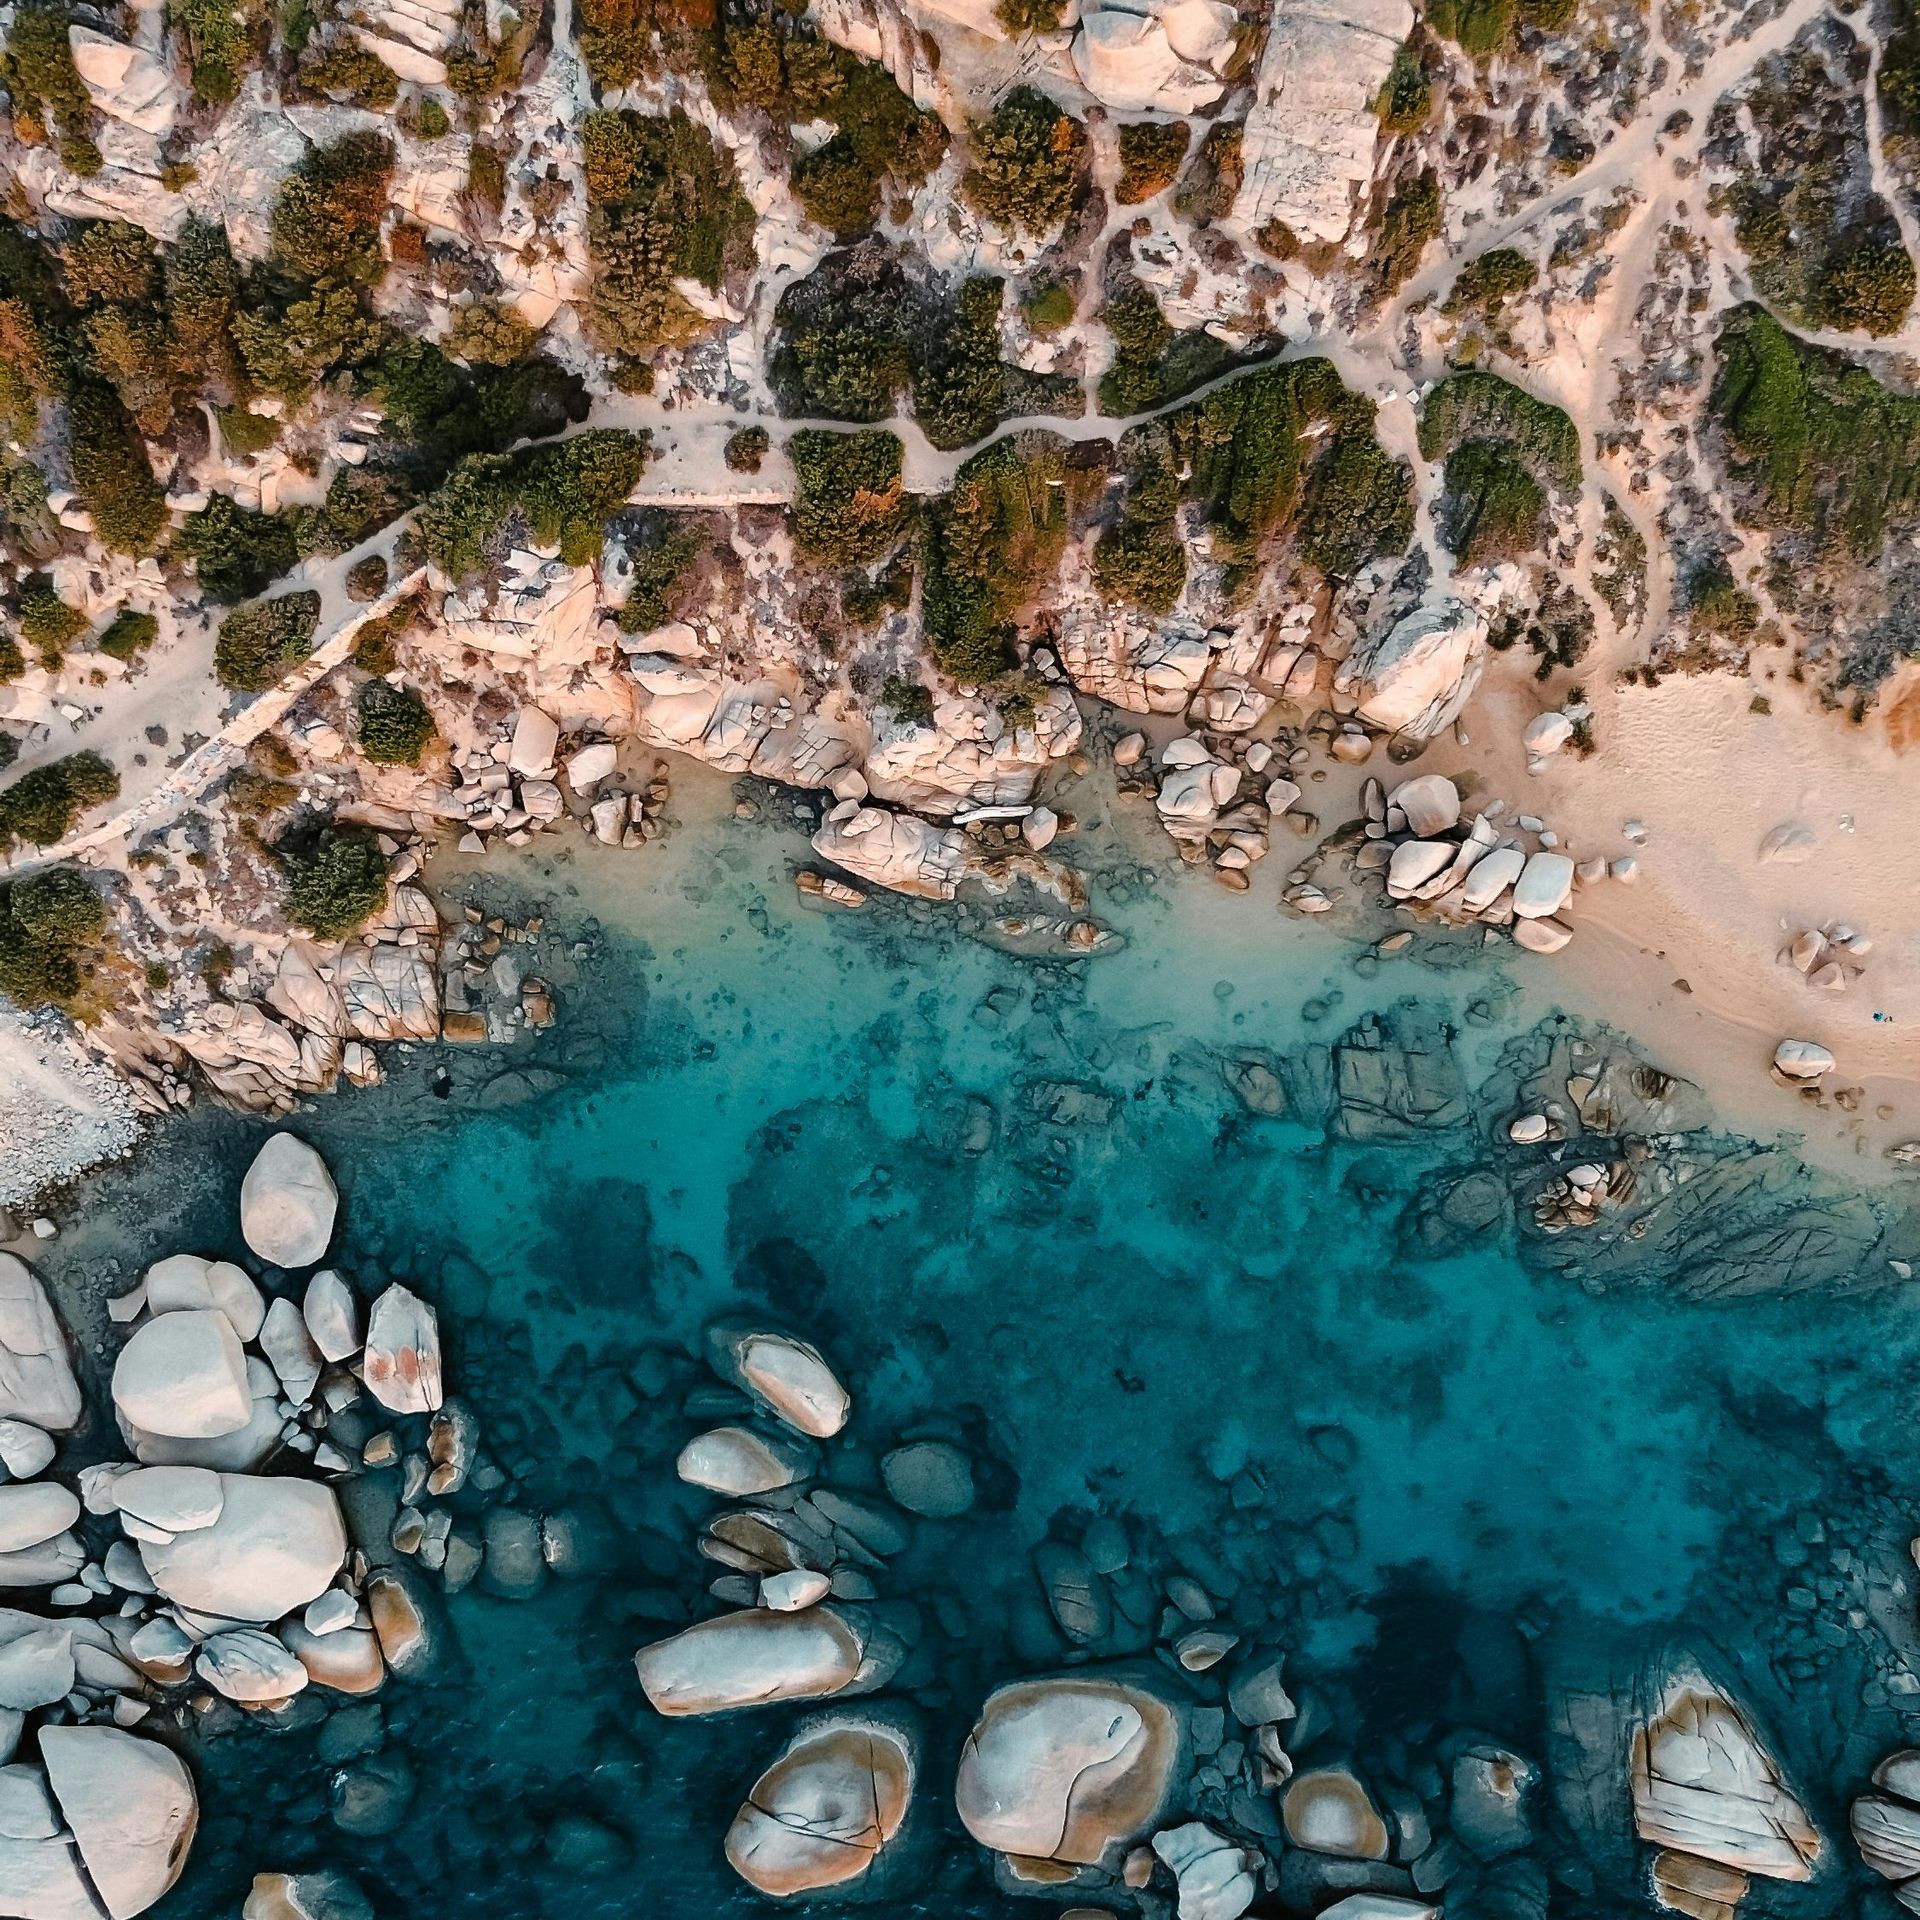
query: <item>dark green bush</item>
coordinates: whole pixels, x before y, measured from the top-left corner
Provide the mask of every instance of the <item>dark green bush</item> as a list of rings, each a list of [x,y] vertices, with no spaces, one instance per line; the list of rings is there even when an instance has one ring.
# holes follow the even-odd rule
[[[167,24],[177,43],[184,48],[195,98],[211,104],[224,105],[237,98],[247,66],[252,63],[255,22],[261,9],[253,6],[238,8],[228,0],[166,0]]]
[[[1433,0],[1427,10],[1427,22],[1434,31],[1456,42],[1466,53],[1481,58],[1496,53],[1506,45],[1512,33],[1516,15],[1516,0]]]
[[[1109,299],[1100,316],[1114,342],[1114,356],[1098,385],[1099,411],[1120,418],[1156,409],[1223,373],[1233,362],[1232,350],[1202,328],[1176,332],[1166,321],[1151,290],[1130,274]]]
[[[1447,546],[1463,564],[1476,564],[1523,555],[1539,545],[1546,506],[1546,490],[1505,442],[1474,440],[1457,447],[1447,458],[1439,514]]]
[[[738,428],[729,436],[724,453],[725,463],[731,471],[757,475],[770,448],[770,437],[766,427],[753,425]]]
[[[117,660],[131,661],[158,637],[158,620],[152,613],[123,607],[115,616],[96,642],[100,651]]]
[[[70,461],[74,488],[90,512],[102,543],[111,550],[136,556],[152,553],[167,520],[164,491],[155,480],[143,441],[123,403],[110,387],[90,382],[77,386],[70,403]]]
[[[1538,272],[1532,261],[1512,247],[1501,247],[1490,250],[1467,263],[1457,275],[1444,307],[1448,313],[1482,310],[1491,320],[1497,317],[1504,300],[1529,292],[1537,282]]]
[[[215,603],[230,604],[258,596],[295,566],[300,558],[292,520],[239,507],[228,495],[214,493],[204,509],[188,515],[173,540],[176,558],[194,563],[203,594]]]
[[[1417,132],[1426,124],[1432,109],[1432,88],[1420,47],[1410,40],[1399,48],[1377,102],[1377,110],[1384,129],[1390,134],[1405,135]]]
[[[119,793],[119,779],[109,762],[95,752],[85,751],[31,770],[0,792],[0,847],[11,847],[18,841],[41,847],[54,846],[69,833],[83,809],[109,801]]]
[[[1093,557],[1093,579],[1102,592],[1151,613],[1164,614],[1174,607],[1184,586],[1187,572],[1185,550],[1176,528],[1170,523],[1129,518],[1101,532]]]
[[[49,576],[36,572],[24,576],[18,590],[20,636],[23,643],[34,650],[42,666],[56,672],[70,643],[89,625],[84,613],[60,599]]]
[[[918,680],[891,674],[882,685],[879,704],[907,726],[923,729],[931,725],[934,717],[934,697],[931,690]]]
[[[359,747],[366,758],[375,764],[417,766],[423,751],[437,734],[432,714],[416,692],[396,686],[381,678],[364,682],[358,697],[357,712]]]
[[[1428,244],[1441,233],[1442,199],[1437,173],[1428,167],[1400,186],[1385,206],[1371,258],[1377,281],[1388,295],[1394,294],[1415,274]]]
[[[1045,335],[1056,332],[1070,324],[1076,316],[1077,304],[1074,289],[1052,277],[1043,277],[1029,286],[1021,295],[1021,312],[1032,331]]]
[[[1843,331],[1862,331],[1877,338],[1899,332],[1912,308],[1916,289],[1915,266],[1903,246],[1896,243],[1867,242],[1842,253],[1827,262],[1817,287],[1818,316],[1828,328]]]
[[[15,883],[7,895],[7,906],[12,918],[36,944],[48,947],[73,949],[98,943],[106,928],[105,906],[96,887],[78,867],[60,866],[42,870]]]
[[[339,939],[354,931],[387,903],[387,865],[373,830],[363,826],[329,822],[283,840],[275,850],[282,870],[287,918],[322,939]]]
[[[394,148],[383,135],[365,131],[346,134],[330,146],[311,148],[284,182],[272,216],[273,257],[287,271],[307,281],[344,280],[376,282],[384,275],[386,263],[380,245],[380,227],[389,202],[388,189],[394,162]]]
[[[288,669],[308,656],[321,607],[320,595],[307,589],[237,607],[223,619],[216,637],[214,660],[216,676],[222,686],[238,692],[260,693],[275,685]]]
[[[1465,369],[1449,375],[1429,395],[1421,414],[1417,438],[1422,456],[1433,461],[1470,440],[1500,441],[1543,482],[1569,495],[1579,489],[1582,472],[1578,430],[1564,411],[1484,369]]]

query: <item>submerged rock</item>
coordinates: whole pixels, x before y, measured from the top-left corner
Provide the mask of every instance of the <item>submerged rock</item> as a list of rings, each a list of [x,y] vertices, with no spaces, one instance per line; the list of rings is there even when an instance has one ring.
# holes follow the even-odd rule
[[[812,1477],[819,1469],[819,1450],[802,1437],[779,1433],[764,1433],[740,1426],[726,1426],[699,1435],[685,1445],[675,1462],[678,1476],[683,1482],[735,1497],[774,1491]]]
[[[721,1376],[745,1390],[793,1429],[812,1438],[829,1438],[843,1429],[851,1412],[851,1397],[817,1349],[798,1338],[770,1330],[723,1326],[708,1330],[707,1341],[710,1362]]]
[[[256,1873],[242,1912],[242,1920],[374,1920],[373,1906],[359,1886],[344,1873],[328,1868],[296,1874]]]
[[[701,1622],[636,1654],[636,1669],[649,1702],[662,1714],[674,1717],[726,1712],[784,1701],[821,1699],[876,1690],[892,1678],[909,1650],[903,1622],[881,1607],[824,1604],[793,1613],[750,1608]]]
[[[1364,1784],[1346,1767],[1326,1767],[1297,1774],[1286,1789],[1281,1811],[1287,1836],[1296,1846],[1313,1852],[1351,1860],[1385,1860],[1389,1852],[1389,1838],[1384,1820]]]
[[[836,1715],[804,1725],[753,1787],[726,1835],[725,1852],[730,1865],[761,1893],[777,1898],[815,1893],[865,1879],[897,1841],[910,1810],[918,1771],[913,1739],[901,1726],[885,1719]]]
[[[1181,1712],[1132,1674],[1111,1678],[1085,1673],[1010,1683],[991,1693],[963,1749],[955,1787],[957,1809],[970,1834],[983,1845],[1018,1861],[1050,1861],[1072,1866],[1100,1864],[1151,1829],[1167,1806],[1184,1742]]]
[[[961,1450],[943,1441],[910,1442],[883,1456],[881,1473],[889,1495],[903,1508],[922,1517],[937,1519],[954,1518],[969,1511],[974,1504],[975,1488],[971,1462]]]
[[[1259,1891],[1253,1872],[1261,1859],[1198,1820],[1157,1834],[1152,1843],[1153,1851],[1175,1874],[1178,1887],[1178,1920],[1239,1920]]]
[[[240,1200],[242,1234],[255,1255],[282,1268],[310,1266],[323,1258],[335,1224],[338,1198],[336,1185],[319,1153],[295,1135],[280,1131],[267,1139],[243,1178]]]

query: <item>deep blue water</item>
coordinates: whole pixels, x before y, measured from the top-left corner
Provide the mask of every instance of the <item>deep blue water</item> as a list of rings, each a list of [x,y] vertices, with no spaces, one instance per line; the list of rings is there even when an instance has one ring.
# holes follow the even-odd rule
[[[631,1653],[703,1604],[697,1525],[718,1504],[673,1480],[673,1454],[700,1425],[699,1329],[722,1311],[763,1311],[820,1343],[852,1386],[856,1413],[829,1469],[840,1484],[874,1486],[879,1455],[905,1435],[948,1436],[974,1457],[982,1500],[963,1521],[920,1524],[884,1584],[922,1602],[928,1631],[902,1682],[930,1725],[925,1791],[939,1802],[971,1714],[991,1683],[1062,1659],[1027,1556],[1098,1512],[1126,1516],[1144,1555],[1233,1589],[1233,1623],[1291,1648],[1290,1680],[1314,1696],[1323,1752],[1385,1767],[1449,1728],[1476,1727],[1545,1760],[1555,1699],[1618,1655],[1678,1640],[1733,1678],[1830,1839],[1829,1868],[1809,1890],[1758,1886],[1747,1911],[1854,1912],[1867,1887],[1844,1835],[1844,1804],[1878,1754],[1920,1732],[1874,1684],[1875,1660],[1910,1641],[1911,1600],[1855,1625],[1867,1577],[1897,1578],[1920,1485],[1915,1318],[1905,1290],[1692,1304],[1657,1285],[1593,1296],[1492,1235],[1442,1259],[1412,1252],[1401,1211],[1432,1168],[1474,1159],[1466,1134],[1390,1146],[1333,1143],[1320,1126],[1251,1113],[1220,1072],[1222,1048],[1295,1052],[1409,993],[1452,1016],[1470,1082],[1528,1018],[1498,974],[1395,963],[1361,979],[1350,948],[1191,877],[1106,856],[1101,903],[1131,941],[1124,953],[1073,966],[1014,960],[957,934],[941,912],[822,915],[794,899],[791,838],[716,810],[655,849],[444,877],[473,898],[532,904],[592,939],[556,1031],[529,1056],[553,1082],[512,1105],[496,1058],[458,1058],[453,1099],[428,1095],[429,1050],[398,1061],[390,1088],[322,1103],[297,1121],[333,1164],[346,1197],[336,1264],[410,1279],[440,1300],[454,1390],[475,1410],[517,1505],[578,1520],[597,1566],[521,1602],[470,1590],[452,1602],[439,1681],[399,1684],[326,1730],[313,1692],[283,1731],[215,1714],[199,1743],[205,1825],[170,1915],[232,1915],[252,1871],[332,1862],[356,1874],[384,1914],[718,1916],[764,1911],[720,1859],[726,1821],[795,1715],[665,1724],[641,1700]],[[47,1268],[75,1296],[167,1250],[236,1250],[232,1198],[259,1126],[211,1113],[189,1118],[137,1162],[94,1179]],[[1541,1849],[1559,1912],[1644,1912],[1645,1849],[1585,1847],[1543,1800]],[[369,1749],[412,1770],[412,1805],[389,1837],[343,1835],[327,1811],[334,1766]],[[938,1915],[1015,1912],[945,1812],[908,1908]]]

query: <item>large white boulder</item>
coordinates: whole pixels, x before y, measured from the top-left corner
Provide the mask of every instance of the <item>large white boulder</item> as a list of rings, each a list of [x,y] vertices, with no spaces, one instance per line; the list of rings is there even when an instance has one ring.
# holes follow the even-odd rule
[[[163,1596],[193,1610],[239,1621],[270,1622],[304,1606],[327,1589],[346,1557],[347,1537],[338,1505],[329,1487],[305,1480],[222,1474],[223,1511],[214,1525],[182,1534],[165,1544],[143,1540],[138,1549],[149,1576]]]
[[[164,1532],[181,1533],[215,1525],[224,1509],[225,1495],[220,1474],[204,1467],[170,1465],[136,1468],[117,1477],[112,1484],[112,1496],[119,1512]]]
[[[516,720],[508,763],[511,772],[522,777],[545,777],[552,771],[559,735],[559,726],[553,718],[540,709],[530,707],[521,710]]]
[[[256,1628],[230,1629],[211,1636],[201,1645],[195,1660],[195,1673],[214,1691],[243,1706],[270,1706],[291,1698],[310,1684],[307,1668],[277,1637]]]
[[[156,1315],[180,1311],[212,1309],[225,1313],[242,1343],[257,1338],[267,1306],[256,1284],[244,1270],[233,1263],[188,1254],[171,1256],[150,1266],[144,1278],[144,1301],[149,1312]]]
[[[437,1318],[434,1308],[397,1282],[375,1299],[368,1321],[363,1362],[364,1385],[381,1404],[399,1413],[426,1413],[438,1410],[443,1402],[442,1366]]]
[[[69,44],[74,66],[94,105],[106,116],[162,140],[173,130],[178,90],[164,65],[149,51],[114,39],[77,23],[69,27]]]
[[[29,1712],[63,1701],[74,1689],[76,1677],[72,1624],[52,1621],[16,1609],[0,1608],[0,1714]],[[0,1835],[11,1832],[0,1813]],[[0,1771],[0,1783],[7,1777]],[[29,1837],[15,1832],[13,1837]]]
[[[1183,58],[1174,47],[1164,23],[1147,12],[1115,7],[1098,8],[1084,14],[1073,44],[1074,65],[1089,94],[1107,106],[1123,111],[1151,110],[1179,114],[1199,111],[1217,101],[1224,87],[1220,78],[1206,67]],[[1182,26],[1199,30],[1188,37],[1206,38],[1201,22],[1182,20]]]
[[[1384,1860],[1390,1851],[1387,1827],[1364,1784],[1345,1766],[1331,1766],[1298,1773],[1288,1785],[1281,1809],[1287,1838],[1303,1849],[1345,1859]]]
[[[84,1404],[69,1359],[64,1333],[39,1280],[30,1267],[14,1255],[0,1251],[0,1416],[24,1422],[52,1432],[65,1432],[78,1425]]]
[[[897,1727],[880,1720],[836,1716],[804,1727],[756,1782],[725,1836],[727,1861],[758,1891],[773,1898],[786,1898],[848,1885],[867,1876],[899,1833],[911,1804],[917,1770],[911,1742]]]
[[[166,1313],[139,1325],[117,1358],[112,1379],[112,1398],[122,1418],[146,1433],[170,1438],[207,1439],[245,1429],[253,1414],[245,1352],[227,1316],[215,1309]]]
[[[51,1481],[15,1485],[0,1485],[0,1552],[12,1553],[35,1547],[63,1533],[79,1519],[81,1510],[78,1498],[71,1490]]]
[[[295,1135],[278,1131],[263,1145],[242,1181],[241,1224],[246,1243],[259,1258],[287,1268],[315,1265],[323,1256],[334,1227],[338,1201],[337,1188],[319,1153]]]
[[[1453,780],[1442,774],[1426,774],[1401,783],[1386,797],[1389,809],[1398,808],[1404,814],[1407,831],[1421,839],[1452,830],[1459,823],[1461,808],[1460,794]]]
[[[71,1831],[88,1875],[111,1920],[130,1920],[160,1899],[178,1881],[197,1827],[197,1799],[187,1767],[167,1747],[115,1728],[98,1726],[48,1726],[40,1730],[40,1753],[54,1797]]]
[[[1433,594],[1384,633],[1360,640],[1336,672],[1334,690],[1352,700],[1358,717],[1372,727],[1415,740],[1431,738],[1456,719],[1479,684],[1486,657],[1486,619],[1464,601],[1448,594]]]
[[[649,1702],[667,1717],[713,1714],[788,1701],[819,1699],[869,1691],[887,1684],[907,1650],[886,1620],[857,1607],[822,1605],[795,1612],[745,1609],[702,1622],[637,1652],[636,1669]]]
[[[337,1270],[328,1268],[314,1274],[308,1284],[301,1307],[304,1323],[316,1349],[327,1362],[336,1363],[346,1360],[364,1344],[359,1303],[349,1283]]]
[[[859,806],[845,818],[828,817],[811,838],[814,851],[857,877],[895,891],[936,899],[951,899],[974,862],[973,843],[963,831],[937,827],[913,815],[869,805]]]
[[[843,1429],[851,1411],[850,1396],[818,1349],[792,1336],[768,1329],[721,1326],[709,1330],[707,1339],[710,1362],[721,1376],[743,1389],[793,1429],[814,1438],[829,1438]]]
[[[1756,1876],[1796,1882],[1807,1881],[1824,1845],[1803,1808],[1786,1786],[1773,1759],[1739,1710],[1701,1675],[1687,1673],[1668,1680],[1657,1712],[1632,1734],[1630,1776],[1636,1830],[1642,1840]]]
[[[1541,851],[1530,855],[1514,888],[1512,904],[1516,916],[1527,919],[1546,918],[1558,912],[1571,895],[1575,865],[1569,856],[1551,851]]]
[[[1077,1866],[1098,1864],[1151,1829],[1166,1805],[1181,1744],[1180,1719],[1157,1694],[1130,1680],[1101,1678],[1090,1673],[1010,1683],[990,1695],[963,1749],[954,1790],[960,1818],[976,1841],[1005,1855]]]

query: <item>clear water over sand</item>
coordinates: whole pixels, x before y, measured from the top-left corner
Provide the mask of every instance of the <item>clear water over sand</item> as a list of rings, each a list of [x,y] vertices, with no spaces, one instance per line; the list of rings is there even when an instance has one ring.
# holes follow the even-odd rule
[[[452,1601],[444,1672],[323,1727],[317,1690],[282,1732],[218,1717],[202,1756],[204,1833],[168,1914],[232,1914],[254,1870],[332,1863],[355,1873],[383,1913],[718,1915],[770,1910],[731,1876],[718,1850],[730,1814],[796,1715],[666,1724],[645,1708],[631,1653],[703,1606],[696,1528],[717,1503],[674,1482],[702,1324],[744,1306],[815,1338],[852,1385],[856,1416],[829,1458],[842,1484],[875,1486],[879,1455],[907,1434],[952,1437],[975,1458],[982,1499],[963,1521],[920,1523],[882,1585],[923,1602],[928,1628],[901,1686],[929,1716],[928,1792],[937,1798],[984,1689],[1063,1658],[1027,1558],[1052,1525],[1119,1513],[1159,1560],[1234,1586],[1233,1623],[1293,1648],[1289,1679],[1326,1702],[1328,1750],[1359,1756],[1437,1726],[1479,1726],[1540,1758],[1554,1694],[1605,1647],[1681,1636],[1734,1677],[1828,1836],[1838,1868],[1810,1889],[1758,1889],[1749,1911],[1854,1911],[1863,1887],[1844,1834],[1844,1800],[1906,1725],[1872,1666],[1912,1608],[1873,1620],[1856,1587],[1899,1571],[1920,1464],[1913,1412],[1920,1338],[1906,1291],[1689,1305],[1652,1290],[1592,1297],[1488,1242],[1438,1261],[1407,1252],[1398,1216],[1427,1170],[1473,1156],[1470,1139],[1357,1148],[1249,1111],[1221,1075],[1221,1048],[1294,1049],[1410,992],[1453,1008],[1468,1058],[1486,1066],[1522,1017],[1496,974],[1391,963],[1359,979],[1348,947],[1167,867],[1144,877],[1111,853],[1099,903],[1130,938],[1125,952],[1081,965],[1034,965],[951,935],[941,913],[829,916],[795,900],[792,836],[688,804],[688,827],[646,854],[537,861],[486,877],[487,898],[603,929],[541,1051],[558,1083],[513,1105],[481,1106],[474,1091],[499,1062],[468,1055],[453,1099],[426,1095],[429,1052],[398,1063],[391,1088],[322,1103],[298,1122],[336,1168],[345,1197],[338,1265],[407,1278],[440,1300],[457,1390],[526,1507],[579,1519],[595,1568],[515,1602],[472,1589]],[[89,1218],[47,1261],[63,1287],[113,1290],[103,1259],[237,1250],[232,1195],[260,1128],[209,1114],[91,1187]],[[392,1835],[343,1835],[327,1811],[336,1766],[371,1751],[405,1758],[415,1792]],[[948,1815],[913,1911],[1013,1913]],[[1580,1880],[1563,1844],[1556,1911],[1645,1911],[1634,1876]]]

